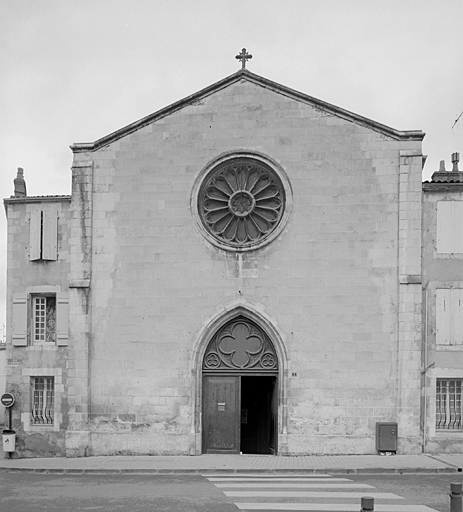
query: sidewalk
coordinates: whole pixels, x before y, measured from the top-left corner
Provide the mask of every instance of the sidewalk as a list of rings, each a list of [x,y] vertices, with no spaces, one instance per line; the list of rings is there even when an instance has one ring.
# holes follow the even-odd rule
[[[216,455],[209,454],[196,456],[116,456],[73,458],[0,459],[0,471],[23,471],[59,473],[145,473],[224,473],[229,472],[244,473],[248,472],[277,473],[281,472],[304,473],[408,473],[460,473],[463,468],[463,454],[443,455],[393,455],[389,456],[369,455],[323,456],[297,456],[293,457],[264,455]]]

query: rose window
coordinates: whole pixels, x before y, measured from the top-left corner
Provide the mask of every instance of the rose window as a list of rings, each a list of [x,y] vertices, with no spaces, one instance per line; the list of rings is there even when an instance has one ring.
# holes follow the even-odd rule
[[[257,159],[247,158],[236,158],[222,163],[211,172],[204,181],[198,198],[198,209],[201,220],[205,229],[219,241],[231,247],[242,248],[252,247],[264,240],[273,232],[280,222],[283,214],[285,202],[284,188],[279,177],[270,167]]]

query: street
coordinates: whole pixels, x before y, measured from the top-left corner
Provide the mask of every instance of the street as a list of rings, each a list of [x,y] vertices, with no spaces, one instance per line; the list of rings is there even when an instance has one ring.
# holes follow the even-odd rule
[[[0,473],[1,511],[22,512],[58,511],[63,512],[90,511],[115,512],[176,511],[235,512],[239,510],[339,510],[343,511],[360,510],[360,496],[375,496],[375,510],[387,512],[449,512],[449,495],[450,482],[462,482],[462,474],[366,475],[330,475],[307,474],[293,475],[285,473],[280,475],[256,473],[249,474],[159,475],[120,475],[84,474],[80,475],[42,474],[23,472]]]

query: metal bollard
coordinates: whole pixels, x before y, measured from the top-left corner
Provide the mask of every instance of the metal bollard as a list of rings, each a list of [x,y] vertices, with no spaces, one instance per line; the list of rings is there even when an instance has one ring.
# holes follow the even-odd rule
[[[360,512],[374,511],[374,498],[369,496],[366,496],[361,498],[361,507]]]
[[[462,483],[451,483],[450,486],[451,491],[449,495],[450,497],[450,512],[462,512]]]

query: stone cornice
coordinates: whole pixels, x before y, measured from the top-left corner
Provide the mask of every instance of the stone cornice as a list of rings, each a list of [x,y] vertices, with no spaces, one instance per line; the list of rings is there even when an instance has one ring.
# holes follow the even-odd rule
[[[5,212],[7,215],[7,209],[8,205],[19,204],[44,203],[52,203],[67,202],[71,202],[71,195],[66,195],[64,196],[36,196],[16,197],[4,198],[3,200]]]
[[[333,115],[355,123],[387,136],[395,140],[421,140],[426,136],[424,132],[418,130],[408,131],[400,131],[343,109],[260,76],[252,73],[246,69],[242,69],[237,72],[211,85],[164,108],[91,143],[76,143],[70,146],[74,153],[95,151],[134,132],[179,110],[200,101],[204,98],[239,81],[244,80],[296,100],[313,106]]]
[[[463,182],[424,182],[422,185],[423,192],[459,192],[463,191]]]
[[[4,198],[4,204],[30,203],[56,202],[71,202],[71,195],[64,195],[62,196],[36,196],[16,197]]]

